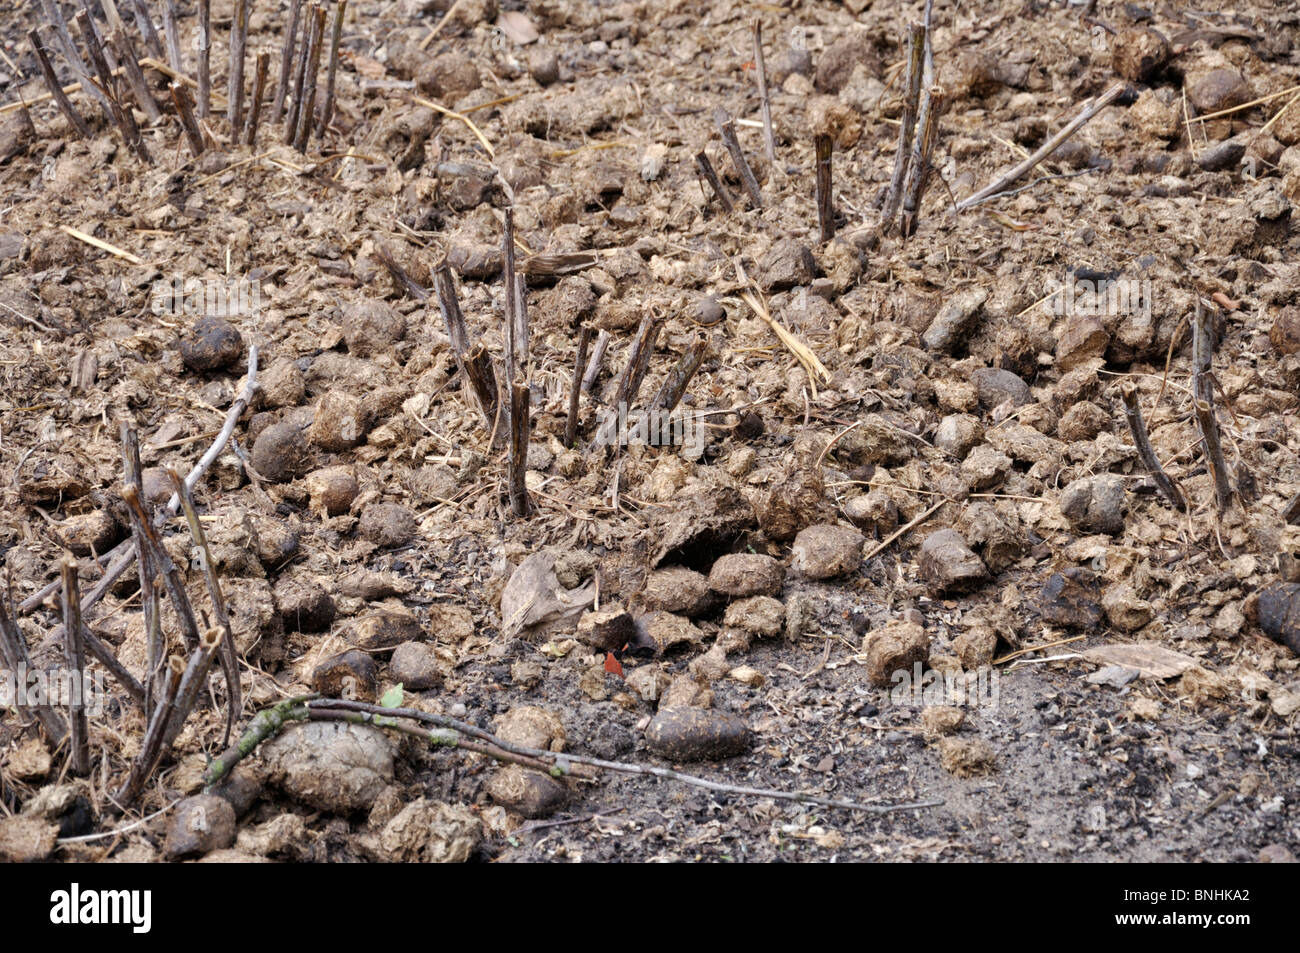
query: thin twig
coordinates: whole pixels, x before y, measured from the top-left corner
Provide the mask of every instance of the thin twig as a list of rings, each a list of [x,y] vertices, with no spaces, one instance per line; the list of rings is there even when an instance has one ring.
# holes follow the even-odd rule
[[[834,235],[835,227],[834,222],[832,188],[832,164],[833,138],[826,134],[817,134],[814,139],[816,167],[815,172],[815,193],[821,241],[828,242]]]
[[[736,171],[749,194],[753,208],[760,208],[763,204],[762,194],[756,178],[744,154],[736,134],[734,121],[723,107],[719,107],[714,110],[713,117],[719,133],[731,157]]]
[[[336,76],[343,24],[347,5],[346,0],[338,0],[332,29],[330,54],[328,64],[325,98],[317,128],[317,138],[323,140],[329,125],[333,118]]]
[[[592,328],[584,323],[580,331],[570,392],[569,403],[564,435],[564,445],[571,448],[575,445],[576,438],[583,373],[592,336]]]
[[[0,659],[15,679],[19,677],[19,673],[35,671],[27,646],[20,629],[10,611],[8,594],[0,595]],[[67,737],[68,729],[63,717],[48,703],[48,699],[44,698],[29,706],[44,729],[50,742],[57,747]]]
[[[1118,82],[1099,97],[1085,104],[1077,116],[1029,157],[997,180],[974,194],[955,204],[958,211],[970,208],[989,200],[1008,188],[1051,154],[1107,106],[1120,96],[1124,89],[1124,84]]]
[[[696,164],[702,176],[712,189],[719,202],[723,207],[725,213],[730,214],[734,209],[734,202],[713,167],[705,152],[701,151],[695,155]]]
[[[279,77],[270,118],[271,123],[278,123],[283,112],[291,78],[293,73],[294,57],[296,46],[298,23],[302,0],[290,0],[288,19],[285,28]]]
[[[52,97],[73,128],[81,138],[89,138],[91,134],[89,127],[81,116],[74,108],[59,83],[55,72],[44,48],[37,30],[33,29],[27,33],[30,41],[45,83]]]
[[[756,17],[753,26],[753,38],[755,62],[763,126],[766,157],[774,170],[777,161],[769,93],[762,44],[761,18]]]
[[[63,561],[61,568],[63,590],[64,646],[68,716],[70,728],[69,743],[69,764],[73,774],[83,776],[90,771],[89,735],[84,694],[89,682],[85,675],[86,669],[82,637],[82,626],[76,560],[69,557]]]
[[[235,0],[234,4],[230,37],[227,101],[227,115],[232,143],[236,142],[243,123],[245,50],[248,20],[248,0]]]
[[[1124,405],[1127,422],[1141,460],[1158,490],[1173,507],[1182,512],[1186,512],[1186,502],[1178,486],[1162,467],[1151,444],[1141,411],[1136,387],[1130,382],[1125,382],[1121,387],[1121,395]]]

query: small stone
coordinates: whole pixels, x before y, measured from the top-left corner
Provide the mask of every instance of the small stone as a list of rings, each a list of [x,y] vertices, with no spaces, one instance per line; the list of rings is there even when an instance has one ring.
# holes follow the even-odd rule
[[[397,863],[464,863],[474,855],[482,840],[482,824],[479,818],[466,807],[435,801],[422,797],[406,806],[386,823],[376,839],[377,859]]]
[[[358,523],[357,532],[360,537],[382,548],[388,548],[404,546],[412,541],[417,535],[419,531],[414,515],[406,506],[393,503],[372,503],[365,507]]]
[[[961,465],[961,473],[972,491],[984,491],[996,486],[1004,481],[1013,463],[1009,457],[988,444],[982,444],[970,452]]]
[[[1288,355],[1300,352],[1300,307],[1291,306],[1280,309],[1270,329],[1269,338],[1274,347],[1283,355]]]
[[[541,772],[524,768],[518,765],[507,765],[496,772],[488,781],[486,791],[493,801],[511,811],[530,819],[550,816],[563,807],[568,799],[568,790],[561,782]]]
[[[392,680],[403,685],[406,690],[418,692],[438,687],[442,684],[444,676],[439,658],[434,648],[426,643],[412,641],[403,643],[394,650],[389,666],[389,675]]]
[[[1110,341],[1110,336],[1098,319],[1090,314],[1074,314],[1069,317],[1066,329],[1058,341],[1056,349],[1057,366],[1062,371],[1068,371],[1092,359],[1103,355]]]
[[[168,824],[164,853],[171,860],[203,855],[215,850],[229,848],[235,841],[236,816],[232,805],[223,798],[209,794],[186,798],[172,811]]]
[[[550,86],[560,79],[560,66],[558,56],[552,47],[538,47],[530,52],[528,59],[529,75],[542,87]]]
[[[316,405],[314,417],[308,432],[308,437],[311,443],[323,450],[336,453],[352,449],[363,442],[369,429],[369,422],[362,406],[362,400],[356,396],[339,391],[332,391],[325,394]]]
[[[929,706],[922,711],[922,719],[923,735],[926,740],[933,742],[942,737],[955,734],[963,725],[965,718],[964,712],[959,708],[948,706]]]
[[[376,696],[377,682],[376,668],[373,660],[369,654],[355,650],[349,650],[326,659],[313,670],[311,684],[314,691],[325,697],[334,697],[367,702],[374,702]]]
[[[977,418],[967,414],[951,414],[943,418],[936,429],[933,441],[937,448],[959,459],[963,458],[983,440],[983,428]]]
[[[959,635],[953,641],[953,647],[962,666],[967,671],[974,671],[991,665],[997,642],[997,633],[989,626],[976,626]]]
[[[208,792],[223,799],[231,805],[236,817],[240,817],[247,813],[262,794],[263,787],[261,781],[249,771],[237,767],[223,781]]]
[[[307,476],[305,483],[311,502],[312,509],[331,517],[340,515],[348,512],[359,491],[359,486],[354,470],[347,466],[335,466],[314,471]]]
[[[405,337],[407,330],[406,319],[386,302],[378,299],[366,297],[354,301],[345,307],[342,314],[344,337],[349,353],[363,358],[391,351],[393,346]]]
[[[41,779],[46,777],[52,765],[52,758],[44,743],[39,738],[31,737],[8,753],[4,761],[5,770],[8,775],[20,781],[32,781]],[[12,678],[12,673],[5,673],[5,678]]]
[[[857,529],[832,524],[819,524],[804,528],[797,535],[792,547],[792,568],[807,578],[817,580],[856,572],[862,565],[864,537]]]
[[[987,410],[991,410],[1009,401],[1015,406],[1029,403],[1032,399],[1030,388],[1020,377],[1009,371],[996,368],[979,368],[972,372],[971,376],[976,386],[980,406]]]
[[[1113,69],[1122,77],[1132,82],[1149,83],[1170,59],[1170,47],[1164,36],[1152,29],[1131,28],[1122,31],[1114,38],[1111,49]]]
[[[1199,115],[1205,115],[1244,104],[1252,98],[1252,93],[1249,85],[1237,70],[1228,68],[1214,69],[1185,87],[1189,99]]]
[[[973,286],[948,299],[937,313],[922,337],[924,345],[931,350],[948,352],[961,341],[971,322],[983,307],[988,297],[987,289]]]
[[[850,498],[843,504],[843,511],[846,518],[861,530],[881,536],[892,532],[898,525],[898,509],[893,499],[883,490],[874,490],[869,493]]]
[[[704,633],[686,617],[667,612],[655,611],[637,620],[636,628],[642,633],[641,637],[627,640],[634,642],[649,643],[648,647],[652,647],[656,655],[661,655],[665,652],[680,645],[699,646],[704,642]]]
[[[1258,859],[1260,863],[1297,863],[1296,857],[1286,846],[1279,844],[1273,844],[1263,847],[1259,852]]]
[[[693,617],[709,612],[716,601],[715,595],[709,588],[709,581],[705,575],[683,567],[670,567],[650,572],[640,596],[640,602],[649,610],[661,610]]]
[[[930,592],[935,595],[949,592],[962,591],[978,586],[988,578],[987,568],[979,556],[973,552],[959,533],[951,529],[944,529],[930,534],[922,544],[919,558],[920,570]]]
[[[653,181],[658,179],[663,171],[667,155],[667,146],[662,143],[652,143],[642,155],[639,165],[639,171],[641,178],[645,181]]]
[[[983,739],[962,739],[949,737],[940,739],[939,748],[942,767],[951,774],[963,778],[985,775],[992,772],[995,768],[996,757],[993,748]]]
[[[868,680],[877,687],[889,687],[895,684],[894,675],[898,672],[905,672],[910,679],[915,663],[924,664],[930,653],[930,638],[922,626],[913,622],[894,619],[882,627],[868,632],[863,638]]]
[[[253,468],[264,478],[274,483],[291,482],[304,472],[311,456],[302,428],[291,423],[283,422],[274,424],[262,430],[254,442],[251,457]]]
[[[1231,139],[1216,143],[1206,148],[1197,155],[1196,162],[1199,167],[1206,171],[1221,171],[1227,169],[1235,169],[1244,157],[1246,150],[1246,143],[1239,139]]]
[[[748,666],[740,666],[731,670],[728,675],[731,679],[751,688],[759,688],[764,684],[765,680],[764,676],[755,668]]]
[[[548,709],[539,706],[519,705],[512,708],[504,714],[496,718],[497,736],[510,743],[548,751],[559,752],[564,750],[567,740],[565,729],[559,715]]]
[[[429,628],[440,640],[456,643],[462,642],[474,634],[476,629],[472,613],[464,606],[434,605],[429,607]]]
[[[225,318],[211,315],[202,317],[196,322],[189,335],[180,341],[180,354],[185,366],[195,371],[210,372],[222,370],[236,363],[243,354],[243,340],[238,330]]]
[[[0,818],[0,861],[14,863],[29,863],[43,861],[53,853],[59,833],[59,826],[35,816],[15,815]]]
[[[1095,574],[1090,570],[1080,567],[1068,567],[1062,571],[1051,574],[1040,591],[1038,607],[1044,621],[1052,625],[1085,630],[1096,629],[1102,621],[1103,611],[1098,599],[1098,587]]]
[[[711,295],[705,295],[698,300],[695,306],[695,320],[700,324],[707,327],[715,325],[722,321],[725,316],[724,309],[715,296]]]
[[[382,609],[364,615],[352,623],[347,633],[348,640],[362,650],[391,649],[405,642],[417,640],[422,637],[423,631],[417,618],[406,610]]]
[[[336,610],[334,601],[325,589],[313,580],[295,576],[285,576],[276,581],[274,592],[275,604],[286,630],[302,632],[319,632],[327,630],[333,622]]]
[[[775,637],[781,635],[785,624],[786,610],[784,605],[777,599],[767,596],[754,596],[732,602],[727,608],[724,618],[724,625],[741,630],[758,637]]]
[[[1082,478],[1071,483],[1062,491],[1059,504],[1062,513],[1076,529],[1086,532],[1114,535],[1123,532],[1126,501],[1123,477],[1110,474],[1101,474],[1095,476]]]
[[[394,745],[383,730],[372,726],[333,722],[309,722],[282,732],[259,748],[267,770],[267,780],[283,789],[289,796],[302,803],[330,813],[343,815],[369,810],[378,796],[393,780]]]
[[[120,537],[120,527],[109,510],[95,510],[90,512],[70,516],[59,525],[59,533],[67,543],[69,549],[77,556],[89,556],[93,552],[97,554],[106,553]]]
[[[579,619],[575,637],[578,641],[595,648],[602,652],[619,652],[636,637],[637,631],[633,618],[619,603],[610,603],[597,610],[588,611]]]
[[[770,556],[749,553],[723,555],[714,563],[709,576],[709,585],[713,591],[735,597],[759,595],[773,595],[779,593],[784,580],[785,571],[780,562]]]
[[[1102,606],[1108,620],[1115,627],[1127,632],[1133,632],[1147,625],[1154,616],[1154,610],[1150,603],[1140,598],[1130,584],[1120,584],[1109,587],[1102,598]]]
[[[295,361],[281,358],[259,374],[258,379],[261,406],[268,409],[296,406],[301,403],[305,394],[305,380],[302,372]]]
[[[791,239],[779,239],[758,262],[757,279],[763,290],[769,293],[809,284],[815,275],[816,263],[810,250],[805,246]]]
[[[743,720],[729,713],[690,707],[661,708],[647,728],[645,736],[648,748],[655,755],[671,762],[687,762],[722,759],[742,754],[749,750],[752,740],[751,732]]]

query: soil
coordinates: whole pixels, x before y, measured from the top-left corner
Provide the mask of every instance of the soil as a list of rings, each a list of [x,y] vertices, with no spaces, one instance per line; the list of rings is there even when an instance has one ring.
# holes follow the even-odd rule
[[[385,840],[401,807],[427,797],[460,833],[437,857],[501,861],[700,860],[1281,860],[1300,852],[1299,658],[1258,626],[1257,593],[1291,573],[1300,538],[1286,505],[1300,490],[1300,243],[1291,221],[1300,190],[1300,103],[1279,115],[1300,82],[1299,14],[1284,4],[1245,3],[1222,15],[1171,4],[935,3],[935,82],[944,92],[931,178],[911,237],[878,223],[898,139],[905,31],[922,5],[798,0],[784,4],[463,0],[446,20],[441,0],[348,3],[330,129],[298,153],[265,114],[255,146],[232,146],[223,107],[205,121],[210,147],[193,157],[169,102],[162,123],[142,122],[147,165],[79,92],[71,98],[95,133],[84,141],[48,101],[0,119],[0,548],[16,604],[54,580],[69,548],[81,558],[83,593],[100,574],[92,558],[127,537],[119,426],[137,427],[155,507],[171,492],[158,467],[188,472],[213,442],[257,346],[260,391],[195,493],[232,615],[246,711],[310,691],[321,664],[349,650],[373,699],[406,680],[405,703],[497,730],[525,705],[552,713],[567,751],[661,767],[644,740],[660,686],[679,701],[739,716],[753,733],[747,754],[675,766],[711,780],[876,804],[942,800],[938,806],[878,815],[723,793],[640,775],[571,782],[532,819],[490,783],[499,768],[483,757],[400,740],[391,780],[362,803],[324,809],[286,789],[255,755],[244,764],[237,841],[195,849],[213,859],[340,860],[420,857]],[[91,724],[93,774],[72,780],[37,728],[0,709],[0,855],[6,817],[35,813],[65,838],[111,830],[200,792],[206,759],[222,750],[225,686],[214,674],[212,693],[125,820],[108,808],[145,731],[140,714],[119,690]],[[560,586],[626,607],[646,626],[656,572],[682,565],[705,575],[728,552],[774,556],[785,617],[779,634],[751,638],[734,580],[666,622],[683,640],[661,651],[624,653],[620,678],[570,614],[545,627],[502,618],[502,594],[519,564],[539,552],[554,556]],[[505,453],[459,369],[433,287],[436,267],[448,261],[469,334],[504,369],[503,211],[511,203],[529,322],[529,516],[512,512]],[[660,321],[638,407],[693,347],[706,352],[680,406],[705,424],[701,447],[592,445],[646,315]],[[1214,401],[1231,485],[1221,508],[1191,400],[1196,313],[1214,333]],[[36,0],[18,0],[0,14],[0,103],[44,92],[25,32],[43,20]],[[130,571],[86,618],[136,675],[146,658],[137,580]],[[915,703],[891,691],[888,644],[921,638],[919,672],[982,674],[992,693],[964,699],[938,688]],[[53,859],[168,860],[166,814],[114,837],[35,848]],[[1004,174],[1117,81],[1126,89],[1054,154],[992,201],[957,213],[952,206]],[[562,444],[581,325],[610,335],[600,376],[581,402],[576,449]],[[847,571],[821,580],[795,534],[825,523],[860,529]],[[1134,386],[1156,454],[1189,503],[1182,513],[1160,494],[1138,458],[1120,397]],[[814,135],[831,135],[836,237],[821,241],[814,190]],[[49,602],[20,620],[38,666],[60,664],[59,607]],[[765,160],[751,30],[761,15],[778,161]],[[249,57],[266,50],[276,80],[286,13],[261,2],[250,18]],[[252,293],[218,308],[163,307],[163,289],[195,281]],[[763,194],[755,209],[714,124],[718,106],[728,111]],[[164,530],[197,607],[212,610],[183,520]],[[213,0],[213,91],[225,92],[231,2]],[[703,150],[737,207],[726,215],[696,169]],[[755,307],[812,350],[825,376],[801,362]],[[1116,280],[1137,299],[1090,308],[1096,283]],[[382,262],[385,252],[430,296],[413,295]],[[197,5],[179,3],[186,59]],[[166,79],[146,73],[161,104]]]

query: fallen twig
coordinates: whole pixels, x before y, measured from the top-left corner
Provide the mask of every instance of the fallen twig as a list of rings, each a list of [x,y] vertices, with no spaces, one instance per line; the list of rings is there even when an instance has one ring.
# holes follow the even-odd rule
[[[1158,491],[1179,511],[1186,511],[1186,502],[1178,486],[1162,467],[1151,445],[1139,404],[1136,387],[1130,382],[1125,382],[1121,388],[1121,395],[1125,408],[1126,419],[1141,460],[1151,477]]]

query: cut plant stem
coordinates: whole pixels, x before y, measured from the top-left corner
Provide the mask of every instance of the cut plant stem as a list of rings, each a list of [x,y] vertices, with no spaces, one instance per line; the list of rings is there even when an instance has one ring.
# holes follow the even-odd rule
[[[317,82],[326,15],[325,8],[317,6],[312,9],[312,28],[309,45],[306,81],[294,145],[299,152],[306,152],[313,125]]]
[[[756,17],[753,26],[754,57],[760,100],[766,157],[774,170],[777,161],[769,93],[762,44],[761,19]]]
[[[736,135],[734,122],[725,109],[719,107],[714,110],[713,117],[719,133],[732,158],[733,164],[749,195],[754,208],[763,207],[762,195],[756,178],[746,158]]]
[[[337,0],[335,11],[335,16],[332,29],[330,54],[328,64],[325,99],[317,128],[317,138],[323,140],[329,125],[333,118],[336,76],[343,23],[347,5],[346,0]]]
[[[834,235],[835,228],[833,213],[832,182],[832,164],[833,138],[826,134],[817,134],[815,138],[816,173],[815,178],[816,199],[821,241],[827,243]]]
[[[92,79],[90,71],[73,41],[66,21],[63,14],[59,0],[40,0],[45,17],[54,31],[58,46],[74,75],[80,83],[83,90],[91,99],[99,104],[110,122],[115,121],[107,95]]]
[[[518,517],[527,517],[531,510],[531,503],[525,481],[530,424],[530,389],[524,381],[518,381],[511,384],[510,389],[511,400],[508,469],[509,496],[513,512]]]
[[[82,623],[76,561],[68,557],[62,564],[65,672],[68,694],[69,748],[69,761],[72,774],[83,776],[89,772],[90,764],[89,738],[84,695],[90,681],[85,676],[86,668],[82,635]]]
[[[290,0],[288,20],[285,29],[279,75],[270,120],[273,124],[279,122],[283,112],[291,78],[293,74],[294,57],[296,46],[298,23],[302,0]]]
[[[89,127],[85,121],[75,109],[59,84],[56,74],[45,50],[37,30],[33,29],[27,33],[30,41],[45,83],[53,99],[72,127],[81,138],[89,138],[91,134]]]
[[[145,703],[146,720],[152,715],[156,698],[157,683],[164,659],[165,644],[161,627],[161,613],[155,569],[137,513],[128,506],[127,513],[132,529],[131,541],[135,550],[146,640]],[[142,484],[142,467],[140,459],[138,433],[124,422],[121,432],[124,473],[124,485],[134,487],[137,494]]]
[[[453,275],[444,261],[434,272],[435,293],[456,361],[468,382],[489,433],[497,433],[499,400],[496,376],[490,355],[481,344],[470,350],[467,330],[460,307]]]
[[[0,595],[0,659],[10,673],[36,671],[29,654],[27,645],[20,629],[10,611],[9,596],[7,592]],[[68,729],[63,717],[49,703],[47,698],[43,698],[32,704],[24,707],[33,713],[42,726],[51,744],[57,746],[67,737]],[[25,708],[21,707],[17,710],[21,716]]]
[[[256,63],[252,97],[249,107],[243,137],[246,145],[254,145],[261,112],[270,60],[270,54],[266,52],[258,53]]]
[[[235,0],[234,4],[230,39],[227,102],[227,117],[230,129],[231,142],[237,142],[240,129],[243,124],[244,68],[248,10],[248,0]]]
[[[167,46],[169,63],[173,69],[180,73],[184,73],[185,69],[179,33],[175,0],[163,0],[163,23]]]
[[[918,112],[917,129],[914,138],[902,203],[900,230],[904,237],[912,236],[917,225],[921,203],[931,170],[930,162],[938,132],[938,119],[942,110],[943,94],[938,87],[928,86],[923,90]]]
[[[1164,470],[1159,461],[1150,442],[1139,404],[1137,390],[1131,382],[1125,382],[1121,387],[1121,395],[1125,408],[1126,419],[1141,460],[1152,479],[1157,489],[1166,500],[1179,511],[1186,512],[1186,502],[1178,486]]]
[[[708,341],[703,335],[699,335],[683,353],[660,387],[654,398],[650,401],[648,406],[659,409],[665,414],[670,414],[679,404],[695,374],[703,363],[708,351]]]
[[[221,632],[220,661],[227,687],[227,715],[226,730],[222,745],[228,744],[242,710],[242,695],[234,636],[226,604],[213,562],[211,552],[190,490],[175,468],[168,468],[168,473],[182,502],[182,509],[194,541],[201,554],[204,578],[213,606],[215,618]]]
[[[569,403],[564,436],[564,445],[571,448],[575,446],[583,371],[592,335],[591,326],[583,324],[580,331],[569,398]]]
[[[164,747],[170,746],[179,734],[196,703],[200,693],[205,688],[212,663],[223,640],[221,630],[211,627],[200,637],[197,647],[191,654],[176,694],[174,706],[164,737]]]
[[[307,8],[302,19],[301,36],[302,40],[294,70],[293,89],[287,106],[285,123],[286,131],[285,144],[292,145],[296,136],[298,117],[301,111],[301,103],[305,84],[311,34],[314,28],[314,13],[316,9],[314,4]]]
[[[1124,83],[1117,83],[1099,97],[1086,103],[1077,116],[1046,142],[1028,158],[995,181],[978,192],[956,203],[957,210],[961,211],[975,206],[996,197],[1044,160],[1121,94],[1124,89]]]
[[[130,769],[126,780],[118,791],[113,794],[112,800],[119,809],[126,809],[136,800],[164,754],[164,737],[174,709],[177,693],[185,671],[185,663],[179,656],[173,655],[168,658],[167,674],[159,702],[148,722],[148,727],[139,752]]]
[[[143,161],[152,163],[152,159],[144,145],[139,129],[129,106],[123,107],[117,94],[115,81],[97,34],[86,11],[82,9],[74,19],[85,43],[92,63],[99,76],[102,88],[108,97],[110,113],[125,142]]]
[[[197,75],[197,96],[198,114],[200,118],[207,119],[210,114],[211,97],[210,54],[211,41],[210,24],[210,0],[198,0],[197,51],[198,56]]]
[[[146,47],[152,57],[159,59],[165,59],[165,53],[149,11],[144,0],[128,0],[128,5],[131,10],[133,18],[145,42]]]
[[[157,123],[162,120],[163,114],[152,94],[138,60],[137,54],[128,36],[123,31],[115,31],[110,34],[109,42],[116,49],[133,96],[148,118],[150,123]]]
[[[169,87],[170,95],[180,119],[191,152],[196,157],[202,154],[205,148],[202,129],[195,116],[189,98],[188,92],[183,85],[177,82],[170,82]]]
[[[722,206],[725,213],[730,214],[734,209],[733,200],[718,176],[705,152],[701,151],[695,155],[696,164],[701,174],[712,189],[719,202]]]
[[[1232,489],[1214,407],[1214,384],[1212,374],[1212,366],[1215,344],[1211,313],[1204,307],[1198,294],[1192,326],[1193,332],[1192,362],[1193,366],[1193,409],[1213,480],[1217,504],[1220,511],[1225,510],[1231,501]]]
[[[585,392],[591,392],[600,373],[611,338],[610,332],[602,329],[597,336],[596,341],[582,377],[581,390]]]
[[[908,55],[898,138],[891,181],[881,213],[880,224],[883,231],[891,231],[900,206],[910,160],[921,91],[927,30],[924,24],[909,24],[907,31],[907,44]]]

